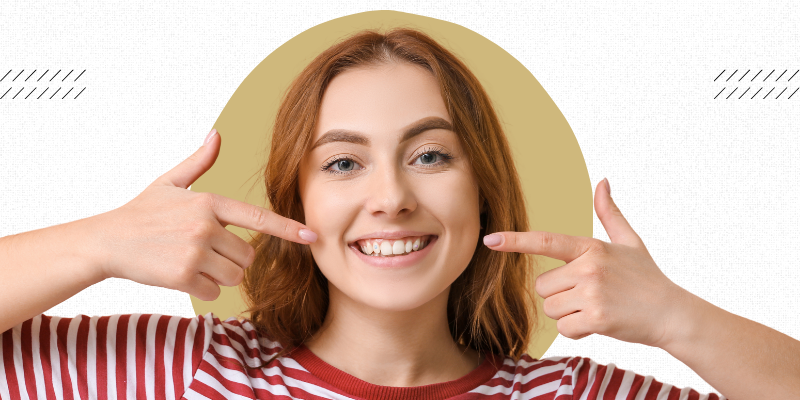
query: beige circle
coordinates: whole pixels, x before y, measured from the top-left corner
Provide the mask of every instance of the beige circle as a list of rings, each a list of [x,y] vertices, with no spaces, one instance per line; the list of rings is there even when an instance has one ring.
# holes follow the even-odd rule
[[[338,18],[313,27],[294,37],[266,57],[245,79],[233,94],[214,125],[222,137],[222,146],[215,164],[190,187],[194,192],[210,192],[267,208],[260,168],[266,162],[272,125],[283,94],[297,74],[324,50],[336,42],[362,29],[376,29],[383,31],[400,26],[422,30],[461,58],[481,82],[494,104],[509,140],[527,201],[531,229],[588,237],[592,237],[593,202],[592,189],[585,162],[575,136],[561,112],[531,73],[516,59],[500,47],[477,33],[456,24],[432,18],[394,11],[370,11]],[[191,297],[196,314],[211,312],[223,319],[242,314],[244,303],[237,288],[223,287],[221,296],[216,301],[206,302]],[[534,333],[528,353],[531,357],[540,358],[557,336],[556,321],[545,316],[541,307],[542,299],[537,296],[540,329]],[[537,256],[540,268],[535,274],[563,265],[563,261]],[[254,233],[235,226],[227,226],[229,230],[246,240]]]

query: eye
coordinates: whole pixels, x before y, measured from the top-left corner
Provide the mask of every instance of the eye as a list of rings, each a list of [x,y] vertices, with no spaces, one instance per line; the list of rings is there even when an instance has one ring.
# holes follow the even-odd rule
[[[350,158],[346,156],[337,156],[325,164],[320,170],[333,174],[347,174],[354,170],[355,166],[359,164]],[[334,169],[333,167],[337,167],[339,169]]]
[[[433,166],[437,166],[443,164],[447,164],[453,157],[452,155],[442,148],[439,147],[435,148],[428,148],[424,149],[422,154],[421,154],[415,159],[421,161],[421,164],[416,164],[414,165]],[[436,161],[438,158],[440,161]]]

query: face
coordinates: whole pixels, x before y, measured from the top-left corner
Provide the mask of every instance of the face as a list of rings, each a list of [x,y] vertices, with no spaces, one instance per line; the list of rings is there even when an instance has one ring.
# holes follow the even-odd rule
[[[451,127],[452,123],[434,76],[424,68],[408,64],[389,64],[372,67],[361,67],[345,71],[333,78],[323,96],[317,127],[300,166],[299,184],[306,225],[320,236],[310,247],[317,264],[329,281],[332,300],[335,292],[368,307],[398,311],[414,309],[443,294],[468,265],[478,241],[480,228],[479,190],[468,159]],[[371,256],[361,252],[366,247],[373,249]]]

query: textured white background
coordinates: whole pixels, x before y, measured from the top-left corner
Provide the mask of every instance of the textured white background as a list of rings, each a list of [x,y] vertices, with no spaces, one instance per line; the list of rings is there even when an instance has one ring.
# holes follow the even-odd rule
[[[382,1],[306,2],[296,5],[251,3],[200,5],[186,1],[159,4],[43,2],[3,2],[0,8],[0,76],[13,70],[0,84],[0,95],[11,89],[0,102],[0,237],[88,217],[119,207],[140,193],[149,183],[194,152],[234,91],[249,72],[275,48],[308,28],[337,17],[375,9],[392,9],[443,19],[474,30],[506,49],[532,72],[554,100],[573,129],[585,157],[592,184],[608,176],[614,198],[667,276],[692,292],[725,309],[800,339],[798,249],[798,148],[800,93],[786,99],[800,84],[800,74],[787,84],[788,77],[800,67],[797,52],[799,3],[786,1],[761,4],[738,2],[643,2],[544,4],[525,1],[393,2]],[[545,356],[580,355],[703,392],[713,391],[707,383],[664,351],[595,335],[575,341],[560,336]],[[90,288],[48,312],[60,316],[145,312],[194,316],[188,295],[113,279]],[[77,70],[64,82],[62,91],[50,100],[54,87],[38,100],[44,82],[31,84],[45,70]],[[609,240],[595,215],[594,237]],[[730,99],[723,99],[735,84],[742,87]],[[767,83],[757,84],[772,69],[778,69]],[[744,85],[759,69],[766,69],[752,84]],[[754,70],[739,84],[735,81],[746,69]],[[22,86],[19,82],[35,69],[39,71]],[[769,84],[785,69],[790,71],[777,83]],[[72,86],[78,87],[64,101],[60,97]],[[741,70],[733,80],[723,82],[734,69]],[[760,99],[771,87],[777,87],[768,100]],[[86,68],[87,72],[73,85],[67,84]],[[759,87],[766,87],[755,100],[749,98]],[[746,86],[754,86],[745,97],[737,99]],[[14,82],[8,83],[23,67],[26,71]],[[788,85],[789,90],[776,100],[777,92]],[[76,99],[71,100],[83,86],[88,88]],[[712,81],[724,69],[728,71],[716,82]]]

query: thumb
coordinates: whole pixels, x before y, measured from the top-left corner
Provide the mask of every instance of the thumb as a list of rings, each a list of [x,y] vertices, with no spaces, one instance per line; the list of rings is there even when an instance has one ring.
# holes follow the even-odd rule
[[[166,173],[159,177],[154,183],[160,185],[169,185],[179,187],[186,189],[213,166],[218,156],[221,142],[221,138],[216,129],[212,129],[207,136],[202,146],[186,159]]]
[[[618,243],[634,247],[645,247],[641,239],[631,227],[613,200],[610,195],[610,187],[607,179],[603,179],[596,187],[594,199],[594,203],[595,211],[606,231],[612,243]]]

